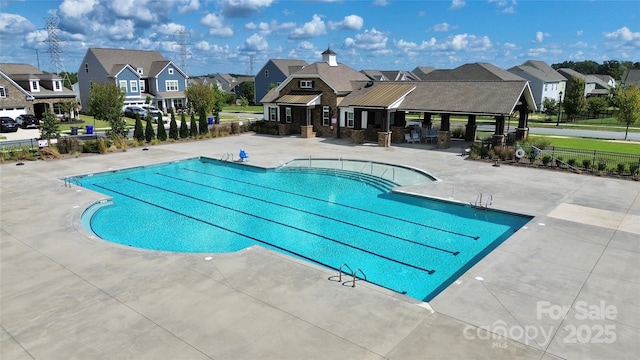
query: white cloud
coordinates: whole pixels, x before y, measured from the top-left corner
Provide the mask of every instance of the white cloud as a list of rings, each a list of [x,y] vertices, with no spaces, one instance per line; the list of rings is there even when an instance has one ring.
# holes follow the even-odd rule
[[[129,19],[135,19],[143,22],[152,23],[157,22],[157,18],[160,14],[153,11],[149,3],[149,0],[112,0],[106,3],[109,9],[120,18]]]
[[[373,6],[383,7],[389,5],[389,2],[386,0],[374,0],[373,2]]]
[[[241,50],[246,51],[263,51],[267,49],[268,49],[268,44],[266,40],[261,36],[258,34],[253,34],[248,38],[244,41],[243,48],[242,46]]]
[[[535,39],[532,41],[535,42],[539,43],[543,42],[546,37],[550,37],[551,36],[550,33],[542,32],[543,31],[538,31],[537,33],[536,31]]]
[[[640,47],[640,32],[632,32],[629,28],[625,26],[613,32],[608,33],[604,33],[604,37],[608,40],[607,46],[614,47],[633,47],[637,48]]]
[[[403,50],[428,51],[437,51],[450,52],[454,51],[475,52],[487,51],[491,50],[493,46],[490,40],[487,36],[480,36],[465,34],[467,33],[450,36],[443,41],[439,41],[434,38],[424,41],[419,46],[412,42],[407,42],[403,40],[397,41],[395,45]]]
[[[60,4],[59,9],[61,11],[61,15],[71,17],[77,18],[87,14],[94,10],[94,6],[98,4],[98,0],[64,0],[62,4]]]
[[[578,36],[582,36],[583,34],[583,30],[578,30],[577,32],[576,30],[576,35]]]
[[[14,14],[4,13],[0,13],[0,34],[23,34],[23,33],[35,30],[35,26],[28,20],[20,15]]]
[[[354,39],[350,38],[346,38],[343,43],[343,47],[347,48],[356,48],[364,50],[380,50],[386,48],[386,43],[388,39],[384,33],[373,28],[370,30],[365,30],[365,32],[361,34],[356,35]]]
[[[274,0],[220,0],[220,6],[222,10],[222,14],[228,17],[247,17],[263,8],[271,6]]]
[[[273,32],[288,31],[295,28],[296,24],[291,22],[285,23],[278,23],[274,20],[269,23],[265,22],[261,22],[257,24],[252,22],[250,22],[244,25],[245,29],[253,31],[258,30],[261,35],[267,35]]]
[[[300,28],[293,29],[289,36],[289,39],[306,39],[326,34],[326,28],[323,20],[316,14],[314,14],[312,20],[306,23]]]
[[[192,11],[196,11],[200,9],[200,4],[199,0],[182,0],[179,6],[178,7],[179,13],[183,14]]]
[[[179,24],[173,23],[169,23],[165,24],[155,25],[151,28],[158,33],[164,35],[173,35],[180,31],[185,30],[186,30],[185,26]]]
[[[107,34],[111,40],[132,40],[135,38],[134,31],[134,22],[129,19],[120,19],[115,21],[115,23],[107,28]]]
[[[195,49],[203,51],[208,51],[212,49],[212,46],[206,41],[202,40],[202,41],[197,42],[194,47]]]
[[[501,9],[500,12],[503,13],[508,14],[512,14],[516,12],[515,9],[516,4],[517,6],[517,0],[510,0],[512,1],[504,0],[489,0],[489,3],[495,3],[497,7]]]
[[[332,29],[356,30],[360,30],[362,27],[364,22],[363,18],[357,15],[349,15],[345,16],[343,20],[339,22],[335,22],[329,21],[329,27]]]
[[[209,28],[209,34],[213,36],[225,38],[226,37],[230,37],[234,35],[232,28],[225,26],[223,16],[212,13],[209,13],[202,18],[200,22],[203,25]]]
[[[467,3],[463,0],[452,0],[451,7],[451,9],[456,9],[464,7],[466,4]]]
[[[446,23],[443,23],[437,24],[433,26],[433,30],[436,32],[446,32],[450,31],[455,28],[455,27],[445,22]]]

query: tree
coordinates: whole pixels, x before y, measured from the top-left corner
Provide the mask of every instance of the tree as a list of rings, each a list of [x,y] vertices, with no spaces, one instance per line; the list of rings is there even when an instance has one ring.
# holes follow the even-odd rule
[[[203,135],[207,133],[208,131],[208,123],[207,114],[205,113],[200,113],[199,116],[199,134]]]
[[[179,132],[180,138],[184,139],[189,137],[190,133],[188,126],[187,127],[186,117],[184,113],[184,111],[181,115],[181,121],[180,128]]]
[[[243,110],[245,110],[248,105],[249,105],[249,101],[246,97],[242,96],[239,100],[239,103]]]
[[[145,140],[145,136],[141,119],[139,114],[137,113],[136,112],[135,118],[134,137],[137,141],[141,142]]]
[[[146,117],[145,138],[146,142],[151,142],[155,137],[155,133],[152,126],[153,118],[152,114],[148,113]]]
[[[558,101],[554,99],[545,97],[542,103],[543,109],[544,107],[544,112],[547,116],[549,118],[552,116],[557,114],[558,108]]]
[[[618,109],[616,113],[616,117],[618,122],[626,125],[625,136],[625,140],[627,139],[629,126],[640,120],[640,89],[635,85],[630,85],[632,86],[625,87],[618,90],[616,100],[616,105]]]
[[[190,86],[185,90],[185,94],[190,108],[194,110],[198,114],[208,114],[212,112],[216,101],[216,90],[208,85],[200,84],[195,84],[197,85]]]
[[[585,83],[583,79],[579,78],[573,78],[569,84],[566,93],[562,102],[563,109],[569,119],[571,120],[575,119],[577,115],[584,111],[585,107],[584,91],[585,87]]]
[[[40,137],[49,141],[54,138],[57,139],[60,135],[59,127],[59,123],[56,116],[50,112],[46,112],[40,124]]]
[[[198,133],[198,127],[194,112],[193,114],[192,112],[190,119],[190,136],[193,137],[197,137]]]
[[[122,118],[122,109],[124,105],[124,92],[113,82],[106,83],[98,82],[94,82],[90,91],[89,100],[90,109],[97,120],[101,120],[108,121],[111,127],[110,134],[122,134],[125,129],[126,123]]]
[[[247,81],[243,84],[241,97],[245,97],[248,100],[249,104],[253,104],[256,102],[254,101],[255,95],[255,86],[253,81]]]
[[[170,122],[169,137],[171,139],[176,140],[179,138],[179,134],[174,110],[171,107],[170,114],[171,118]]]
[[[60,103],[60,106],[64,114],[65,118],[72,119],[76,118],[75,117],[75,111],[77,108],[78,102],[75,100],[65,100]]]
[[[160,114],[157,123],[157,136],[158,140],[162,141],[166,141],[167,139],[167,134],[166,130],[164,126],[164,122],[161,115]]]
[[[592,114],[594,118],[598,118],[600,114],[604,112],[608,105],[608,102],[606,98],[602,97],[590,97],[587,101],[587,105],[588,111]]]

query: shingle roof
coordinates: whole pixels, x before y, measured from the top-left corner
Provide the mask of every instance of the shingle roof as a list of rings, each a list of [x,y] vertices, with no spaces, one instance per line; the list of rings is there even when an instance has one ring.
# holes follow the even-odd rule
[[[556,71],[551,68],[552,72],[546,72],[538,68],[532,66],[526,65],[522,65],[518,66],[514,66],[507,71],[518,73],[516,72],[521,71],[530,75],[541,81],[546,82],[556,82],[567,81],[564,77]]]
[[[510,115],[523,93],[531,109],[535,107],[526,79],[521,81],[431,81],[414,83],[418,86],[407,96],[398,109],[406,111],[421,111],[449,113],[479,114],[494,115]]]
[[[623,74],[621,81],[622,84],[629,85],[634,84],[638,86],[640,86],[640,69],[629,69],[631,70],[626,70]]]
[[[424,80],[453,81],[495,81],[499,80],[506,81],[516,81],[523,80],[522,78],[505,70],[499,68],[489,63],[473,63],[469,64],[464,64],[457,68],[449,70],[435,70],[423,75],[419,77]]]
[[[14,75],[39,75],[43,74],[43,72],[29,64],[17,63],[0,63],[0,70],[4,73],[9,76]]]
[[[392,105],[400,100],[416,88],[416,83],[412,82],[381,82],[383,83],[378,83],[374,86],[363,86],[350,94],[341,102],[340,106],[351,106],[374,107],[379,107],[388,108]]]
[[[297,71],[309,64],[305,60],[287,59],[272,59],[270,60],[286,77]]]
[[[107,48],[90,48],[88,51],[94,54],[99,63],[108,71],[113,71],[114,65],[126,63],[130,65],[135,69],[142,68],[144,72],[143,77],[147,77],[153,74],[152,70],[152,66],[155,61],[167,63],[163,56],[158,51],[136,50],[119,49]]]
[[[566,79],[557,71],[543,61],[535,60],[529,60],[522,64],[524,66],[530,66],[541,71],[546,74],[548,81],[566,81]]]
[[[365,75],[339,62],[336,66],[330,66],[325,62],[316,62],[297,71],[293,76],[302,75],[317,75],[324,80],[327,84],[335,89],[339,93],[347,93],[352,91],[351,81],[367,81],[370,79]]]

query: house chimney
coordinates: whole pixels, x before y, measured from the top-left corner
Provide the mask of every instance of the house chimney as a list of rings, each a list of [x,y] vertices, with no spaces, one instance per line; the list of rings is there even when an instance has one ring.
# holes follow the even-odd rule
[[[327,50],[322,53],[322,57],[323,61],[327,63],[330,66],[337,66],[336,53],[329,48]]]

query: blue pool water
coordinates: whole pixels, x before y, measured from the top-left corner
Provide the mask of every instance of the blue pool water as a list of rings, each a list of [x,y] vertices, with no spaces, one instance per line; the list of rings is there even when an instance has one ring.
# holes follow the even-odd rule
[[[171,163],[91,175],[77,178],[82,186],[112,197],[113,202],[84,212],[83,223],[100,238],[116,243],[147,249],[180,252],[234,252],[257,244],[335,269],[346,263],[353,269],[361,269],[368,281],[417,299],[428,301],[489,252],[529,221],[530,217],[496,211],[475,209],[468,206],[400,194],[389,191],[391,184],[346,172],[311,169],[304,170],[266,169],[202,158]]]

